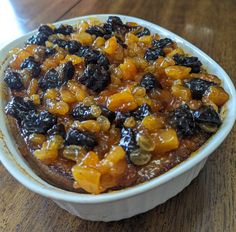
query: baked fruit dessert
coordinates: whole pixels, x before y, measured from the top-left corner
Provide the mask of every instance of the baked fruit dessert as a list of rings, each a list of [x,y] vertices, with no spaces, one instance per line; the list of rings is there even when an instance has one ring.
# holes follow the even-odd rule
[[[47,181],[61,188],[74,191],[96,194],[121,189],[147,181],[164,173],[186,159],[213,135],[222,123],[221,109],[230,97],[221,86],[221,81],[218,77],[207,72],[198,58],[187,54],[171,38],[162,38],[156,34],[151,34],[149,29],[132,22],[123,23],[118,16],[110,16],[105,23],[95,19],[81,21],[76,25],[41,25],[36,34],[28,39],[23,48],[15,48],[9,52],[11,60],[4,76],[7,92],[7,103],[5,109],[11,129],[21,152],[36,172]]]

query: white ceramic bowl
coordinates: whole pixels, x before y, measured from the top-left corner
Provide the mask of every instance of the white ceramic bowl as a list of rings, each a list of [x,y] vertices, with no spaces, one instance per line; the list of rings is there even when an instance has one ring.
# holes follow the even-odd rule
[[[222,79],[224,88],[229,93],[230,98],[226,105],[226,111],[225,118],[222,125],[216,134],[188,159],[166,173],[145,183],[126,189],[98,195],[80,194],[67,191],[60,189],[49,184],[36,175],[18,151],[14,140],[9,132],[4,111],[5,102],[1,97],[0,102],[0,158],[3,164],[6,168],[18,181],[31,190],[39,194],[52,199],[60,206],[72,214],[76,215],[84,219],[100,221],[111,221],[126,218],[145,212],[166,201],[184,189],[198,174],[204,165],[209,155],[219,146],[229,133],[234,124],[236,116],[236,97],[234,85],[224,70],[213,60],[203,52],[196,47],[177,35],[159,26],[141,19],[122,15],[118,15],[124,22],[129,21],[135,22],[148,28],[154,33],[157,33],[164,37],[169,37],[178,43],[187,52],[198,57],[210,73],[217,75]],[[17,39],[6,46],[0,51],[0,80],[2,84],[3,72],[7,64],[6,58],[9,50],[14,47],[21,47],[24,43],[34,32],[31,32]],[[55,24],[65,23],[73,25],[80,20],[88,19],[91,17],[96,17],[103,21],[105,21],[109,15],[91,15],[63,21]]]

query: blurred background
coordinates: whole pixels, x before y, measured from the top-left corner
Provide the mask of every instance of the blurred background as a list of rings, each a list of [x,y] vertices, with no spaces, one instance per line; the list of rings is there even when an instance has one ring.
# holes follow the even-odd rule
[[[99,222],[86,222],[71,215],[58,207],[50,200],[37,195],[29,191],[14,180],[0,164],[0,231],[8,232],[35,231],[45,232],[56,231],[105,231],[124,232],[128,231],[189,232],[236,232],[236,203],[235,199],[236,193],[236,126],[230,135],[208,160],[200,175],[182,192],[164,204],[144,214],[118,222],[105,223]],[[40,24],[54,22],[84,15],[100,13],[116,13],[139,17],[155,23],[183,37],[204,51],[221,65],[236,84],[235,68],[236,54],[235,48],[236,40],[236,0],[226,0],[222,1],[214,0],[53,0],[0,0],[0,47],[27,32],[37,28]]]

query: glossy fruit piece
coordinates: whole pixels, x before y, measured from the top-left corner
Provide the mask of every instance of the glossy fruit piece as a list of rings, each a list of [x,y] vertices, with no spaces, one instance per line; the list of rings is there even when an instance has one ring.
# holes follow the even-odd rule
[[[155,151],[161,153],[169,152],[170,151],[178,148],[179,144],[179,141],[175,130],[173,129],[160,129],[155,135],[154,139],[155,141],[156,146],[155,147]]]
[[[95,152],[91,151],[89,152],[88,152],[81,162],[80,165],[85,167],[85,166],[87,167],[96,168],[96,167],[99,163],[99,159],[98,155]]]
[[[72,173],[74,178],[78,185],[80,187],[86,191],[93,194],[98,194],[103,191],[103,190],[100,185],[100,183],[101,173],[97,170],[93,168],[78,166],[80,165],[75,165],[72,169]]]
[[[162,117],[158,117],[151,115],[147,115],[149,116],[144,117],[141,123],[142,126],[147,129],[151,132],[155,132],[159,129],[163,128],[165,124],[164,119]]]
[[[133,110],[137,108],[137,104],[134,97],[131,93],[127,92],[120,92],[122,93],[117,93],[110,96],[107,101],[107,108],[112,111],[114,112],[117,111],[127,112]]]
[[[208,93],[207,94],[206,98],[214,103],[218,106],[222,106],[228,101],[229,97],[228,93],[225,92],[223,88],[215,86],[211,86],[209,89]]]
[[[64,116],[65,115],[69,112],[69,106],[66,102],[62,101],[47,101],[47,106],[48,110],[50,113]]]
[[[104,51],[105,52],[110,55],[114,54],[117,50],[119,47],[119,43],[118,45],[117,40],[115,36],[112,37],[105,42],[105,46]]]
[[[119,66],[121,70],[123,75],[122,78],[125,80],[134,80],[135,76],[137,72],[137,69],[135,63],[132,59],[128,58],[125,58],[124,63],[119,65]]]
[[[172,94],[176,97],[179,98],[184,101],[188,101],[191,100],[191,93],[190,89],[185,87],[181,85],[173,85],[171,89]]]
[[[168,77],[174,79],[182,79],[186,78],[190,74],[191,68],[183,66],[170,66],[166,68],[165,69],[165,73],[167,76]]]

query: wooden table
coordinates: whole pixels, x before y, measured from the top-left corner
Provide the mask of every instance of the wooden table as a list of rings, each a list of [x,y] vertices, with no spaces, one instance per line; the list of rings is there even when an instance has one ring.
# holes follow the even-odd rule
[[[125,220],[109,223],[85,221],[73,216],[61,209],[53,202],[26,189],[12,178],[1,164],[0,167],[0,231],[8,232],[15,231],[21,232],[82,231],[112,231],[117,232],[122,231],[195,232],[236,232],[236,126],[233,131],[219,148],[211,156],[199,176],[182,192],[164,204],[144,214]],[[42,0],[38,1],[28,0],[1,0],[0,15],[0,24],[1,32],[0,43],[4,43],[36,27],[41,23],[46,23],[88,14],[101,13],[119,13],[144,18],[160,25],[182,36],[203,50],[219,63],[228,73],[236,84],[235,68],[236,52],[235,48],[236,40],[236,0],[217,1],[211,0],[180,0],[176,1],[172,0],[116,0],[60,0],[54,1]]]

